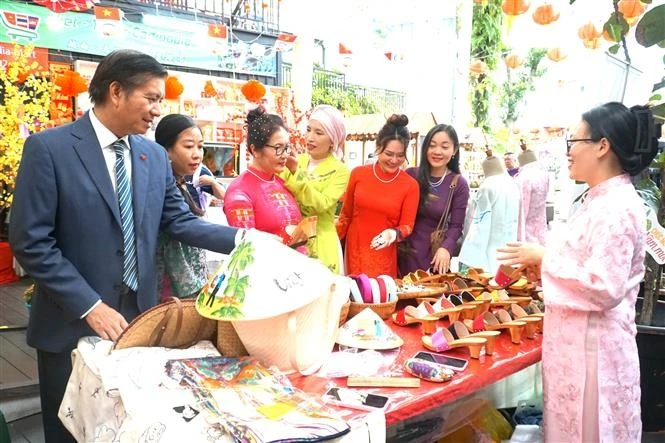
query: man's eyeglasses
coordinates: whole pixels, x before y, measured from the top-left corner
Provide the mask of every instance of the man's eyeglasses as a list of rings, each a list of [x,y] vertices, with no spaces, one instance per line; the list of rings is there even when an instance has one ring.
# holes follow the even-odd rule
[[[276,156],[280,156],[284,154],[288,155],[291,151],[292,146],[289,144],[283,146],[279,145],[274,145],[266,144],[263,146],[268,147],[274,149],[275,151]]]
[[[576,139],[572,138],[574,139],[567,139],[566,142],[567,149],[567,153],[569,153],[573,144],[579,142],[594,142],[598,141],[590,138],[582,138]]]

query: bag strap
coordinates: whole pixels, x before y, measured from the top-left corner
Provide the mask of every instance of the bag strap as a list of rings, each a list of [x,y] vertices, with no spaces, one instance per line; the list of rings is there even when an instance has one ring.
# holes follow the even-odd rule
[[[174,312],[176,313],[176,324],[174,334],[174,336],[178,336],[181,328],[183,315],[182,310],[182,302],[176,297],[172,297],[172,299],[174,306],[169,306],[161,320],[151,334],[148,342],[149,346],[160,346],[164,334],[170,322]]]
[[[450,190],[444,210],[438,224],[436,228],[437,231],[443,227],[447,222],[450,210],[453,195],[459,178],[459,174],[456,174],[453,179],[450,185]]]

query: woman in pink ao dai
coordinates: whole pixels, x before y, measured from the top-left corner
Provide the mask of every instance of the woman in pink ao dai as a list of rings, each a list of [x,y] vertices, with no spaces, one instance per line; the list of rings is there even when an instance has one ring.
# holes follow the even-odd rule
[[[585,113],[572,138],[567,141],[570,178],[585,182],[590,186],[583,202],[557,238],[543,246],[526,243],[511,243],[498,250],[500,260],[507,264],[542,265],[542,282],[546,310],[542,352],[545,442],[640,442],[641,435],[639,358],[636,345],[635,304],[645,268],[645,209],[629,178],[646,168],[657,153],[657,138],[650,109],[639,106],[628,108],[619,103],[607,103]]]

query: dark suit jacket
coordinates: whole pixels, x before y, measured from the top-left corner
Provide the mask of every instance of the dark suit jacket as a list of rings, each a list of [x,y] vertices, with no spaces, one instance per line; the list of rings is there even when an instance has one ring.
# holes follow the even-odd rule
[[[76,122],[32,135],[26,140],[16,182],[10,221],[10,243],[17,260],[36,283],[27,336],[28,345],[50,352],[63,352],[74,348],[79,337],[95,334],[81,317],[99,298],[116,310],[122,285],[123,243],[118,204],[101,148],[87,114]],[[165,148],[140,136],[130,136],[135,234],[137,245],[139,282],[136,301],[141,312],[152,307],[158,302],[155,262],[158,231],[163,230],[180,242],[227,254],[234,246],[236,229],[211,224],[193,215],[177,189]]]

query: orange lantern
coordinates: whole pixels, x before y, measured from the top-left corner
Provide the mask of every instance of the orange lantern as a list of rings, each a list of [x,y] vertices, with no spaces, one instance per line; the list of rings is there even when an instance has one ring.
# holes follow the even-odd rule
[[[560,48],[556,47],[557,48],[552,48],[548,49],[547,53],[547,57],[552,61],[554,62],[558,62],[566,58],[568,56]]]
[[[211,80],[207,80],[204,86],[203,93],[204,97],[209,97],[213,98],[218,96],[218,93],[213,84]]]
[[[592,39],[587,39],[583,41],[584,46],[585,48],[594,50],[600,48],[601,44],[601,42],[600,38],[596,38]]]
[[[165,99],[173,100],[178,99],[183,92],[184,91],[184,87],[177,77],[173,76],[167,76],[165,83]]]
[[[480,60],[474,60],[470,65],[470,72],[476,75],[480,75],[485,73],[486,72],[488,68],[486,63]]]
[[[251,10],[251,5],[249,3],[245,3],[244,8],[246,13],[249,14]]]
[[[547,25],[559,19],[560,13],[554,9],[553,5],[547,3],[540,6],[533,12],[532,17],[534,21],[538,24],[543,25]]]
[[[503,12],[507,15],[511,16],[515,16],[520,15],[526,12],[529,8],[530,2],[526,0],[504,0],[501,7]]]
[[[602,34],[591,21],[581,26],[578,30],[578,35],[580,39],[585,40],[591,40],[600,38]]]
[[[516,54],[512,54],[505,57],[504,61],[506,65],[509,69],[515,69],[522,65],[522,61],[519,56],[515,55]]]
[[[645,12],[646,8],[645,4],[638,0],[620,0],[618,3],[618,9],[623,15],[626,20],[638,17]]]
[[[252,79],[248,81],[241,87],[241,91],[243,95],[248,101],[252,102],[257,103],[265,96],[266,92],[266,88],[262,83],[257,80]]]
[[[88,86],[86,81],[78,71],[67,70],[56,76],[55,83],[59,88],[62,94],[68,96],[75,96],[88,90]]]

